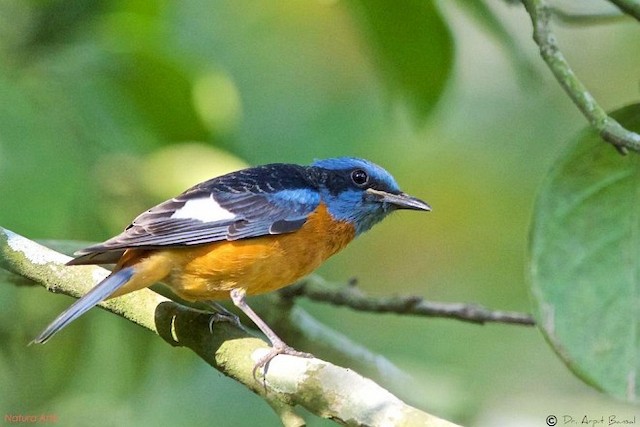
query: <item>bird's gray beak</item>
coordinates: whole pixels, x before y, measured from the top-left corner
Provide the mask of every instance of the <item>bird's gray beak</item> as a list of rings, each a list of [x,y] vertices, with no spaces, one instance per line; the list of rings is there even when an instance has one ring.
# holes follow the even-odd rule
[[[366,191],[368,197],[379,202],[388,203],[399,209],[405,209],[425,211],[431,211],[431,207],[425,202],[419,199],[404,193],[395,194],[369,188]]]

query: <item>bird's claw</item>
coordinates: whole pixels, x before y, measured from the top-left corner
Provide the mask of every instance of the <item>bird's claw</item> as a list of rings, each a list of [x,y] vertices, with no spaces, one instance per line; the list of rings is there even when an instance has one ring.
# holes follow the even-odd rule
[[[269,364],[273,358],[281,354],[305,358],[312,358],[316,357],[309,353],[299,351],[283,343],[278,343],[270,348],[269,352],[265,355],[261,357],[255,365],[252,372],[254,380],[258,381],[257,375],[258,369],[263,369],[263,379],[265,378],[267,373]]]
[[[238,328],[243,329],[242,325],[241,325],[239,317],[232,313],[228,312],[213,312],[209,320],[209,330],[213,335],[213,324],[220,322],[225,322],[230,323]]]

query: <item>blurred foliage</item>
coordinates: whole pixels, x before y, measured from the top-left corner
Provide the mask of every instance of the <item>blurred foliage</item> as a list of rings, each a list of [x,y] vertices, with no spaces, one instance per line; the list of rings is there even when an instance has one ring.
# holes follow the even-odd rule
[[[243,165],[278,161],[307,163],[316,158],[341,155],[364,156],[389,168],[406,191],[426,199],[435,209],[430,215],[398,214],[365,235],[319,270],[326,278],[342,282],[355,275],[370,294],[414,293],[436,300],[476,302],[500,309],[529,311],[525,279],[526,241],[534,194],[561,145],[585,122],[542,66],[530,37],[530,22],[521,7],[486,1],[471,10],[460,2],[406,2],[406,8],[387,8],[379,1],[305,2],[114,0],[6,0],[0,3],[0,224],[30,238],[102,240],[121,230],[139,212],[196,182]],[[278,420],[265,403],[240,386],[214,372],[185,350],[171,348],[124,321],[94,309],[46,346],[25,346],[42,327],[71,302],[38,289],[2,285],[0,292],[0,394],[0,414],[55,414],[61,425],[278,425]],[[535,329],[500,326],[481,327],[449,321],[366,314],[304,302],[303,306],[323,321],[387,357],[410,373],[417,384],[394,392],[419,407],[469,426],[540,425],[550,413],[629,413],[631,409],[591,390],[569,373]],[[629,55],[629,47],[638,44],[637,24],[625,20],[614,26],[558,29],[560,43],[581,77],[607,109],[637,100],[638,55]],[[535,79],[521,79],[516,51],[534,67]],[[309,425],[329,425],[314,419]]]
[[[636,380],[640,350],[637,335],[639,317],[637,300],[638,272],[637,253],[639,245],[638,216],[634,212],[639,203],[640,158],[636,155],[622,156],[603,142],[595,131],[588,129],[576,138],[554,166],[541,189],[536,206],[532,233],[531,270],[536,316],[545,336],[570,369],[596,387],[619,398],[637,402],[640,386]],[[629,130],[640,131],[640,103],[612,112],[613,117]]]
[[[388,84],[392,93],[397,93],[410,104],[421,118],[427,115],[440,97],[451,71],[453,56],[453,45],[448,29],[442,20],[434,1],[404,0],[402,7],[390,8],[385,0],[364,0],[353,4],[360,14],[362,25],[367,31],[371,46],[377,53],[379,68],[384,76],[383,81]]]

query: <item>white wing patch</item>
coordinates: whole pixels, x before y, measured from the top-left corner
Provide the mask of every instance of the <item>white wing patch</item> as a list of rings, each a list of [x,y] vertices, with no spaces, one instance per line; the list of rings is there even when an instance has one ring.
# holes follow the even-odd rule
[[[211,222],[227,220],[235,218],[237,216],[229,211],[223,208],[210,196],[188,200],[181,208],[176,210],[171,216],[171,218],[186,219],[193,219],[205,222]]]

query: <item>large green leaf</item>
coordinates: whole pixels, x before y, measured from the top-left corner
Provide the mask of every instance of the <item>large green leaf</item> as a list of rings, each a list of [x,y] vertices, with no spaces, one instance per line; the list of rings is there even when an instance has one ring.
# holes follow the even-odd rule
[[[378,67],[383,77],[384,82],[391,92],[408,101],[415,112],[422,117],[426,116],[432,109],[442,93],[452,67],[453,57],[453,41],[448,29],[443,21],[433,0],[406,0],[399,4],[391,4],[384,0],[363,0],[354,3],[357,14],[361,19],[367,38],[378,61]]]
[[[535,209],[531,239],[531,274],[535,313],[539,326],[555,350],[571,370],[584,380],[607,393],[631,401],[637,401],[640,390],[640,227],[640,157],[636,154],[621,156],[591,130],[587,130],[576,139],[559,159],[542,186]],[[617,111],[611,114],[625,126],[636,131],[640,130],[640,103]]]

